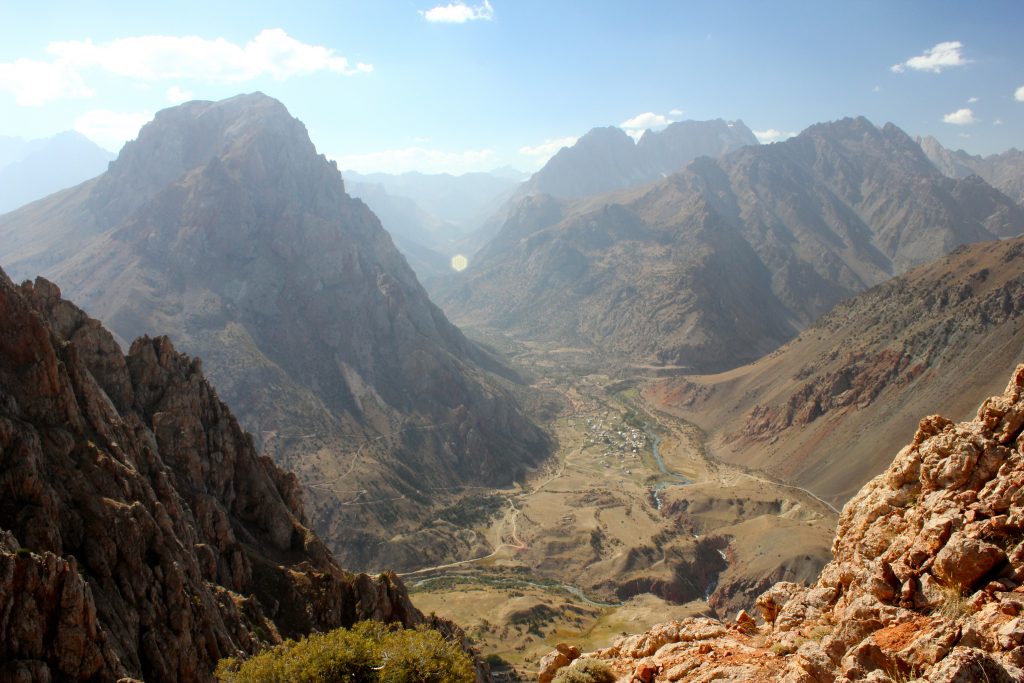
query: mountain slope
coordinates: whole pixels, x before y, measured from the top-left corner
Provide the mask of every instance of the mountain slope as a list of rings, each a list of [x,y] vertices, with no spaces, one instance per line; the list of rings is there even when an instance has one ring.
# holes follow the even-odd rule
[[[407,526],[417,528],[435,504],[470,485],[507,483],[547,455],[548,438],[523,415],[499,374],[515,377],[466,339],[431,302],[375,217],[364,204],[347,196],[336,168],[316,152],[303,126],[274,99],[256,93],[218,102],[194,102],[160,112],[102,177],[1,219],[2,261],[14,274],[47,273],[124,340],[146,332],[166,331],[181,349],[203,356],[210,378],[273,457],[295,470],[309,491],[313,524],[350,567],[413,566],[454,550],[447,539],[395,550],[386,542]]]
[[[918,142],[928,157],[944,175],[954,178],[965,178],[973,174],[978,175],[994,187],[999,189],[1019,204],[1024,204],[1024,152],[1014,148],[1000,154],[995,154],[984,157],[969,154],[962,150],[951,151],[945,148],[934,138],[930,137],[918,138]]]
[[[624,637],[585,658],[603,661],[620,680],[663,681],[837,681],[1008,682],[1024,680],[1024,603],[1024,547],[1021,542],[1024,514],[1020,493],[1024,480],[1024,454],[1020,438],[1024,421],[1024,367],[1018,365],[1003,393],[983,401],[973,420],[957,423],[935,414],[921,420],[911,442],[899,451],[885,472],[872,479],[843,509],[833,544],[833,559],[811,587],[779,582],[757,599],[763,626],[743,611],[730,623],[694,618],[657,625],[644,633]],[[541,681],[547,681],[570,658],[553,653],[541,661]]]
[[[69,131],[47,139],[26,143],[25,154],[7,165],[0,165],[0,213],[6,212],[51,194],[59,190],[76,185],[105,171],[114,156],[78,133]]]
[[[696,423],[708,433],[712,454],[727,461],[762,469],[835,502],[847,500],[861,484],[886,467],[886,454],[893,452],[924,410],[937,407],[947,414],[964,415],[973,409],[973,396],[993,392],[1024,354],[1024,237],[960,247],[951,254],[839,304],[796,339],[769,356],[724,374],[667,379],[648,386],[645,395],[663,409]]]
[[[298,481],[256,453],[253,443],[201,374],[201,363],[176,352],[166,338],[139,338],[123,356],[109,332],[61,297],[57,287],[42,279],[16,288],[0,270],[0,677],[4,680],[115,680],[127,676],[154,681],[206,681],[220,657],[255,652],[281,639],[373,618],[413,625],[425,622],[394,578],[357,576],[341,571],[319,539],[305,527]]]
[[[908,136],[890,123],[880,130],[862,118],[816,125],[784,143],[741,149],[716,160],[700,158],[676,175],[649,186],[575,201],[539,196],[526,198],[511,212],[501,231],[464,273],[452,277],[436,295],[450,315],[461,324],[492,325],[521,336],[594,349],[629,359],[644,358],[703,371],[720,370],[753,360],[781,344],[837,302],[964,243],[1019,234],[1024,228],[1024,210],[976,177],[958,181],[943,177]]]

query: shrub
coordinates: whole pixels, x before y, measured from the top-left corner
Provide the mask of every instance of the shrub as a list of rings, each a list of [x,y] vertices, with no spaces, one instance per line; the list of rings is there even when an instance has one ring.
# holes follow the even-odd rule
[[[423,627],[414,630],[397,628],[377,622],[365,621],[357,624],[350,630],[342,628],[323,634],[313,634],[299,641],[287,641],[245,661],[230,658],[221,661],[215,672],[217,679],[225,683],[466,683],[476,680],[471,658],[455,643],[447,641],[436,631]]]
[[[580,658],[569,666],[562,668],[553,679],[551,683],[614,683],[615,677],[605,662],[591,658]]]
[[[941,617],[952,620],[956,620],[972,612],[969,597],[964,595],[964,590],[962,586],[956,585],[950,586],[941,586],[942,601],[935,610]]]

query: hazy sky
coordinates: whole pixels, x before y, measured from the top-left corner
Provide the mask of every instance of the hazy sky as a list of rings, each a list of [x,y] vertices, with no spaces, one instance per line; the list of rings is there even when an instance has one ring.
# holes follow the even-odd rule
[[[5,2],[0,6],[0,135],[38,138],[74,127],[115,152],[158,110],[186,99],[217,99],[258,89],[281,100],[308,128],[317,147],[345,168],[367,171],[465,172],[509,165],[532,171],[560,146],[598,125],[661,126],[675,119],[740,118],[766,141],[791,134],[815,122],[862,114],[880,125],[890,120],[912,134],[933,134],[946,146],[986,154],[1024,145],[1024,3],[1015,1],[716,2],[588,2],[513,0],[460,3],[447,0],[240,2]]]

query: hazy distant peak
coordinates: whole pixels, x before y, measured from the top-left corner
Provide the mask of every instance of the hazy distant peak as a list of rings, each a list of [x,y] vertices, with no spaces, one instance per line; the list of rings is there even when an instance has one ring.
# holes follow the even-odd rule
[[[638,185],[656,180],[681,170],[692,160],[702,156],[717,157],[745,146],[758,144],[756,137],[742,121],[728,121],[718,119],[707,121],[676,121],[660,131],[647,131],[637,142],[620,128],[612,126],[591,129],[572,146],[561,149],[524,186],[522,194],[541,192],[564,198],[587,196]]]

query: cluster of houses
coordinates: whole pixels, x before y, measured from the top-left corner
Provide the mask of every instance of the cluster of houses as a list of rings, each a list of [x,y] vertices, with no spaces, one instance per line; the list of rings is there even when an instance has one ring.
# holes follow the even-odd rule
[[[586,418],[587,433],[585,447],[600,447],[600,463],[607,468],[612,468],[617,458],[619,469],[629,474],[628,466],[631,459],[639,460],[641,452],[647,444],[647,435],[637,428],[622,422],[620,416],[610,417],[610,412],[605,412],[603,416]]]

